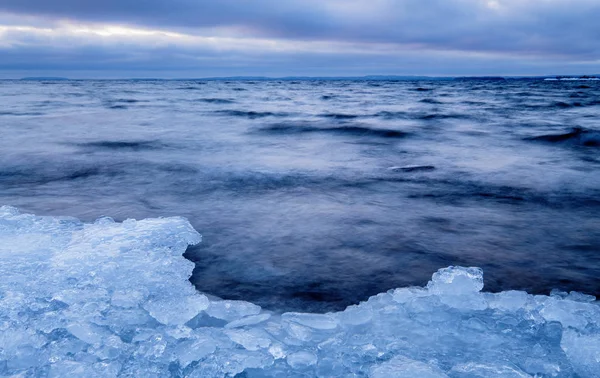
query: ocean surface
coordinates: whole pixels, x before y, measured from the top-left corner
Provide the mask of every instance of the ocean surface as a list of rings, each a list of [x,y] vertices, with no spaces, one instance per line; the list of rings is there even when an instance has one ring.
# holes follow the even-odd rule
[[[184,215],[203,236],[203,242],[185,253],[196,266],[191,281],[200,291],[223,298],[247,300],[274,311],[299,310],[317,312],[339,310],[392,288],[426,284],[434,271],[450,265],[477,266],[485,270],[485,291],[518,290],[547,294],[553,289],[600,295],[600,82],[524,80],[374,81],[0,81],[0,205],[10,205],[38,215],[72,216],[88,222],[105,215],[118,220]]]

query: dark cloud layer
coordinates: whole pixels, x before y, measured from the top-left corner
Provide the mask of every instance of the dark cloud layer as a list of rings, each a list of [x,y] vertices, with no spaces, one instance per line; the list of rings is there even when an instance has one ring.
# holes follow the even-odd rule
[[[278,31],[284,34],[293,34],[304,30],[308,31],[320,24],[326,23],[324,15],[320,10],[317,2],[255,0],[251,1],[225,0],[214,1],[206,0],[117,0],[95,1],[63,0],[52,1],[40,0],[3,0],[0,4],[0,10],[14,13],[102,22],[110,22],[160,27],[180,27],[184,28],[217,27],[221,26],[242,28],[266,35]]]
[[[183,78],[221,76],[358,76],[370,74],[467,76],[472,75],[526,75],[581,74],[590,72],[590,68],[585,64],[491,57],[475,59],[469,56],[417,52],[401,56],[373,55],[357,53],[263,53],[258,56],[251,53],[235,52],[227,53],[204,49],[186,50],[175,47],[146,48],[88,47],[69,48],[41,47],[20,47],[0,59],[0,78],[28,76],[65,76],[74,78],[97,77],[116,78],[139,77],[160,77]],[[5,53],[0,48],[0,58]],[[599,69],[598,64],[592,69]]]
[[[592,55],[600,52],[600,1],[574,0],[500,0],[495,2],[482,0],[394,0],[385,1],[349,0],[345,1],[303,0],[255,0],[251,1],[229,0],[105,0],[101,1],[63,0],[1,0],[0,10],[8,12],[91,21],[121,23],[168,28],[196,28],[219,27],[235,28],[246,34],[263,37],[314,40],[337,40],[423,44],[440,48],[474,50],[525,51],[540,53]]]
[[[430,65],[425,59],[438,59],[438,68],[460,62],[476,71],[485,63],[494,68],[485,73],[513,71],[521,64],[523,73],[528,73],[535,65],[539,74],[553,66],[555,70],[597,68],[600,62],[600,1],[594,0],[278,0],[102,0],[0,0],[0,12],[19,16],[37,16],[40,23],[67,20],[78,22],[106,23],[175,31],[194,35],[273,39],[290,43],[310,41],[328,43],[360,44],[369,58],[361,54],[336,52],[311,54],[304,51],[297,54],[287,51],[281,53],[263,52],[263,58],[245,52],[237,58],[247,59],[246,67],[271,65],[265,59],[278,60],[290,67],[301,67],[300,58],[317,66],[327,61],[347,67],[350,58],[375,66],[368,72],[380,72],[397,61],[396,67],[414,62],[416,68]],[[194,57],[200,55],[220,65],[233,54],[207,50],[183,50],[178,53],[168,52],[175,65],[198,67]],[[4,67],[20,60],[19,56],[41,54],[47,56],[58,50],[32,46],[0,50],[5,59]],[[81,56],[100,54],[105,60],[112,55],[127,54],[126,50],[103,45],[75,50],[64,47],[63,54]],[[163,50],[138,46],[132,48],[142,54],[165,54]],[[126,59],[131,67],[153,59],[140,58],[133,62]],[[495,61],[476,54],[496,55]],[[415,59],[414,52],[422,51],[422,60]],[[370,45],[378,46],[376,55],[370,52]],[[476,55],[459,57],[453,56],[458,52]],[[433,52],[449,52],[446,58]],[[438,74],[449,74],[454,69],[448,69]],[[60,57],[47,63],[56,64]],[[382,54],[381,46],[389,51]]]

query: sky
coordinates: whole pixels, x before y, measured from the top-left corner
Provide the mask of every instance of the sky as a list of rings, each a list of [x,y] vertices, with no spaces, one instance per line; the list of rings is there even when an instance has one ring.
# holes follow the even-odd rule
[[[0,78],[16,78],[26,76],[61,76],[73,78],[178,78],[236,76],[347,76],[380,75],[477,76],[562,75],[600,74],[600,0],[168,0],[0,0]]]

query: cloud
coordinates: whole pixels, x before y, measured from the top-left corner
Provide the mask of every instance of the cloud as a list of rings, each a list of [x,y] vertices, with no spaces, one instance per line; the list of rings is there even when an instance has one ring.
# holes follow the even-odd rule
[[[269,73],[275,71],[301,71],[309,65],[316,74],[335,67],[355,72],[361,64],[365,73],[408,71],[418,68],[444,74],[467,71],[503,74],[520,70],[524,73],[573,70],[600,70],[600,3],[596,0],[427,0],[255,0],[251,1],[229,0],[212,1],[204,0],[115,0],[93,1],[71,0],[1,0],[0,9],[0,69],[27,65],[72,66],[77,62],[93,66],[100,61],[107,67],[153,67],[160,64],[167,69],[203,69],[207,67],[229,67]]]
[[[598,54],[600,27],[600,2],[593,0],[429,0],[425,3],[421,0],[257,0],[250,1],[226,0],[215,1],[211,0],[113,0],[93,1],[71,0],[2,0],[0,11],[62,19],[144,26],[154,28],[169,28],[193,30],[212,29],[213,33],[283,39],[379,42],[423,45],[449,49],[507,51],[532,51],[554,53],[587,53],[591,47]]]

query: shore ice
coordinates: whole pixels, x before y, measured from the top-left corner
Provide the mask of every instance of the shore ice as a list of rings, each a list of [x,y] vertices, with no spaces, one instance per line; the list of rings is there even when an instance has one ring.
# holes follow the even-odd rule
[[[341,312],[324,314],[295,313],[275,314],[248,302],[210,299],[195,289],[188,280],[195,266],[182,256],[188,246],[200,242],[201,237],[184,218],[133,220],[117,223],[105,217],[89,225],[72,218],[38,217],[4,205],[0,210],[0,376],[17,377],[313,377],[355,376],[382,377],[600,377],[600,306],[592,295],[556,292],[549,296],[531,295],[513,290],[495,294],[483,292],[483,272],[478,268],[447,267],[436,272],[426,288],[415,287],[390,290]]]

